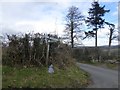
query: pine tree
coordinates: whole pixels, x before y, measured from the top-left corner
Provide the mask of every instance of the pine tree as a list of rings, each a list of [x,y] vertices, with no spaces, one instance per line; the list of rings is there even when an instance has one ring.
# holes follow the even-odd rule
[[[92,8],[90,8],[88,14],[89,12],[89,17],[87,17],[86,24],[87,22],[87,26],[93,27],[93,30],[88,32],[86,32],[86,36],[89,32],[89,34],[94,35],[95,35],[95,45],[97,48],[97,32],[99,28],[104,28],[104,26],[103,26],[105,21],[106,20],[102,18],[106,12],[109,12],[111,10],[107,10],[103,9],[105,8],[105,4],[103,7],[100,6],[98,2],[93,2],[92,4]]]
[[[97,36],[98,38],[97,32],[99,28],[104,28],[105,19],[102,18],[105,14],[106,13],[110,11],[111,10],[107,10],[103,9],[105,8],[105,4],[104,6],[100,6],[100,4],[96,1],[92,3],[92,8],[90,8],[88,14],[89,12],[89,17],[87,17],[87,20],[85,20],[87,24],[87,26],[94,28],[92,30],[92,31],[85,32],[86,36],[87,35],[95,36],[95,42],[96,52],[97,50]],[[98,60],[99,58],[99,56],[97,55]]]

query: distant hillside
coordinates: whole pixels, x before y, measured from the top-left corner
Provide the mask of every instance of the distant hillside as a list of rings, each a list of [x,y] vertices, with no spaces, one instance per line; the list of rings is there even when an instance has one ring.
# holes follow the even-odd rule
[[[77,48],[96,48],[92,46],[80,46],[78,47],[74,47]],[[108,49],[109,47],[110,46],[106,45],[104,46],[98,46],[99,48],[104,49]],[[120,45],[113,45],[115,46],[111,46],[111,49],[118,49],[118,46],[120,49]]]
[[[96,48],[92,46],[80,46],[82,47],[77,47],[73,49],[79,49],[84,50],[86,48],[90,50],[94,50]],[[120,45],[113,45],[115,46],[111,46],[111,52],[119,53],[118,52],[118,48],[120,48]],[[103,46],[97,46],[103,51],[108,51],[109,47],[110,46],[107,45]]]
[[[120,48],[120,45],[113,45],[115,46],[111,46],[111,49],[118,49],[119,46]],[[103,49],[108,49],[109,47],[110,46],[98,46]]]

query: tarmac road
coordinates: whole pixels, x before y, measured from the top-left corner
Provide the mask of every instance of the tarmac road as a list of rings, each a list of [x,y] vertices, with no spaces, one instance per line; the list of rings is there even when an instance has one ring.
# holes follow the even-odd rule
[[[86,64],[78,63],[77,64],[79,67],[80,65],[80,68],[86,71],[91,74],[91,79],[93,83],[88,86],[88,88],[118,88],[118,71],[108,69],[99,67]]]

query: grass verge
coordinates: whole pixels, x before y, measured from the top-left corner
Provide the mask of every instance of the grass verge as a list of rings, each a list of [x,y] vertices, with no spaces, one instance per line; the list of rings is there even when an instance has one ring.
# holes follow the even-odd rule
[[[55,67],[55,73],[53,74],[49,74],[47,71],[47,67],[37,68],[39,67],[25,68],[16,68],[5,66],[3,66],[2,69],[2,88],[14,87],[19,88],[25,87],[34,88],[74,88],[78,87],[76,88],[86,87],[89,83],[89,74],[87,73],[75,66],[72,66],[68,68],[65,70],[57,69],[59,68]]]
[[[110,69],[114,70],[118,70],[118,64],[114,63],[110,63],[102,62],[80,62],[83,63],[93,65],[101,67]]]

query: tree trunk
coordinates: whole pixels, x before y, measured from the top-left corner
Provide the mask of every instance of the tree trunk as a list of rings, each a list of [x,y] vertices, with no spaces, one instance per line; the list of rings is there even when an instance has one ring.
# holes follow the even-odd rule
[[[110,30],[110,34],[109,41],[109,45],[108,56],[112,55],[111,54],[110,50],[111,48],[112,36],[112,32],[113,34],[112,30]]]
[[[96,28],[96,32],[95,35],[96,33],[95,38],[95,46],[97,50],[97,30]]]
[[[73,48],[74,47],[74,43],[73,32],[73,22],[71,22],[71,47]]]
[[[97,44],[97,24],[95,27],[95,44],[96,54],[96,58],[99,62],[99,57]]]

